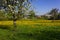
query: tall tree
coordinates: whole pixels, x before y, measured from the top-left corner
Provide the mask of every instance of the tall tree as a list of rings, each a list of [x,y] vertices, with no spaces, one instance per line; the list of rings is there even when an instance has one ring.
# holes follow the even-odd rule
[[[28,8],[29,4],[30,4],[30,0],[5,0],[5,4],[8,5],[6,7],[13,15],[13,19],[16,20],[17,18],[16,19],[16,14],[15,11],[17,6],[18,12],[18,18],[20,18],[20,16],[21,16],[23,12],[22,8],[24,7],[25,9]],[[14,22],[15,24],[15,21]]]

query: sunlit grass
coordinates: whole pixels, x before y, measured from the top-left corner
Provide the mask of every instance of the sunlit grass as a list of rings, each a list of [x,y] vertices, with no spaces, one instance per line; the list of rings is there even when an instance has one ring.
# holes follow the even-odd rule
[[[16,21],[16,24],[19,25],[36,25],[37,24],[45,26],[60,26],[60,20],[55,20],[53,23],[52,20],[37,20],[33,21],[27,20],[29,21],[25,20],[20,20],[22,21]],[[0,21],[0,25],[13,25],[13,21]]]

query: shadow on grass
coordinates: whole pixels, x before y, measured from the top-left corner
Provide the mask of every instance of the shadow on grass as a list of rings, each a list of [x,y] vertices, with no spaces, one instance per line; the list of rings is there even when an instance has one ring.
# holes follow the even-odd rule
[[[0,29],[3,29],[1,30],[0,31],[1,33],[0,34],[3,34],[1,35],[0,35],[0,39],[7,40],[60,40],[60,26],[50,26],[52,27],[48,26],[44,26],[44,27],[39,25],[35,25],[35,27],[25,25],[19,26],[17,26],[17,30],[14,32],[10,30],[11,31],[7,31],[12,28],[9,28],[14,26],[2,26],[1,24]],[[8,30],[3,30],[6,29]],[[15,35],[12,35],[13,34]],[[8,35],[9,35],[9,36],[8,37]],[[2,39],[2,37],[3,37],[3,38]]]

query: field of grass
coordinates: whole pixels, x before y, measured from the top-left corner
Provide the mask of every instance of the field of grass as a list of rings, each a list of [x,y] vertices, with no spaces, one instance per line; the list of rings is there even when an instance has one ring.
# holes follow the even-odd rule
[[[52,20],[19,20],[21,21],[16,21],[16,24],[19,25],[35,25],[36,24],[43,25],[46,26],[44,25],[49,26],[60,26],[60,20],[55,20],[53,23]],[[13,25],[13,21],[0,21],[0,25]]]
[[[20,21],[16,21],[17,26],[16,24],[17,28],[16,26],[15,31],[13,31],[14,27],[13,26],[13,21],[0,21],[0,40],[60,40],[60,22],[59,24],[60,21],[58,20],[54,22],[51,22],[51,20],[47,20],[47,23],[46,20],[42,21],[43,20],[38,21],[40,20],[35,21],[37,20],[33,21],[30,21],[26,20],[28,21],[24,20],[26,21],[22,20]]]

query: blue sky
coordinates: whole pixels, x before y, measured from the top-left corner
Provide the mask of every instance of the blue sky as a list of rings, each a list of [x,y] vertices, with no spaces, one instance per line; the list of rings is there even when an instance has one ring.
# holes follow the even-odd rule
[[[48,12],[53,8],[57,8],[60,9],[60,0],[33,0],[32,3],[32,5],[37,15],[42,15]]]

